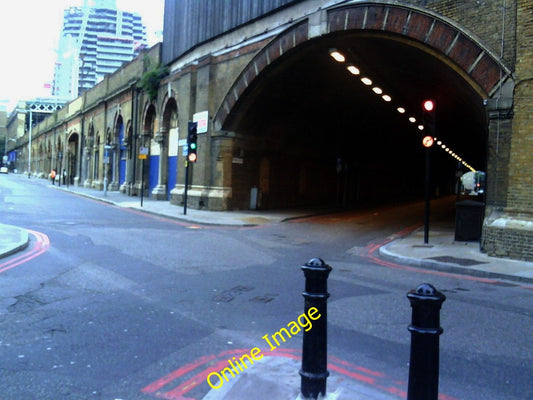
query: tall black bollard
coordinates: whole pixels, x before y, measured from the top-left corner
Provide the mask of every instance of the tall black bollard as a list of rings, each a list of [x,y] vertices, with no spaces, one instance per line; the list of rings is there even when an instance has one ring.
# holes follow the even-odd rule
[[[439,337],[443,331],[440,325],[440,308],[446,297],[429,284],[423,283],[407,294],[412,308],[412,321],[408,329],[411,333],[411,348],[407,400],[438,400],[439,368]]]
[[[301,393],[304,398],[309,399],[316,399],[320,393],[325,396],[326,390],[326,381],[329,374],[327,367],[327,299],[330,295],[327,291],[327,279],[332,268],[321,259],[315,258],[308,261],[305,265],[301,267],[305,276],[305,291],[302,293],[305,300],[305,313],[308,314],[310,307],[314,307],[319,311],[315,314],[321,317],[314,321],[312,329],[303,333],[302,367],[300,371],[301,381]]]

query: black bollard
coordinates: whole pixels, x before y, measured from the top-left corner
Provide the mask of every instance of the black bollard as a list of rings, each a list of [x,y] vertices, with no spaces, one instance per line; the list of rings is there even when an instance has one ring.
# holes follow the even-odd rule
[[[446,297],[429,284],[423,283],[407,294],[412,308],[412,321],[408,329],[411,333],[411,346],[407,400],[438,400],[439,368],[439,337],[443,331],[440,325],[440,308]]]
[[[305,276],[305,291],[302,293],[305,300],[305,314],[308,314],[310,308],[314,307],[318,310],[315,314],[321,316],[317,320],[313,321],[313,327],[308,331],[303,332],[302,367],[299,372],[301,377],[301,393],[304,398],[309,399],[316,399],[320,393],[325,396],[326,390],[326,381],[329,374],[327,367],[327,299],[330,295],[327,291],[327,279],[332,268],[321,259],[315,258],[308,261],[305,265],[301,267]]]

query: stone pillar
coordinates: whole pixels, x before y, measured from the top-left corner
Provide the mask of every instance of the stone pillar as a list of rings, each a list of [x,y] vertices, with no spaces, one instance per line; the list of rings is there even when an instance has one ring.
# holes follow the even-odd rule
[[[144,160],[138,159],[136,163],[136,181],[134,185],[134,194],[140,196],[141,192],[141,187],[144,191],[144,195],[146,196],[148,192],[149,177],[148,175],[150,159],[149,160],[150,155],[147,156],[149,157]],[[150,130],[143,130],[141,136],[137,142],[138,150],[142,147],[151,147],[151,136],[152,134]]]
[[[112,143],[113,148],[109,150],[109,162],[108,167],[110,170],[109,172],[111,180],[108,190],[113,191],[118,191],[120,187],[119,182],[120,153],[120,145],[118,142],[118,138],[116,135],[115,138],[116,142]]]
[[[168,130],[161,128],[159,132],[156,133],[155,137],[155,141],[158,143],[160,151],[159,159],[158,176],[158,183],[152,192],[153,195],[156,200],[167,200],[167,185],[168,179],[167,175],[168,163]]]
[[[83,186],[86,187],[90,187],[91,185],[90,168],[91,162],[90,164],[91,157],[90,148],[87,146],[85,146],[82,153],[81,160],[82,169],[81,178],[83,182]]]

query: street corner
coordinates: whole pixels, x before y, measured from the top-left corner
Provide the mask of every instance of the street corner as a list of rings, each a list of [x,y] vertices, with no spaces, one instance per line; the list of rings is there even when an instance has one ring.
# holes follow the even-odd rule
[[[248,399],[253,400],[254,398],[261,399],[267,394],[270,398],[282,400],[292,400],[298,397],[300,382],[300,377],[298,373],[301,363],[298,357],[292,357],[290,352],[280,352],[278,356],[274,356],[275,352],[266,356],[256,362],[257,365],[253,368],[249,368],[240,373],[236,378],[224,383],[220,388],[210,390],[202,400],[211,400]]]
[[[19,251],[24,250],[28,246],[29,242],[29,234],[27,230],[14,226],[10,225],[0,224],[0,258],[9,256]]]
[[[242,361],[242,355],[248,351],[244,349],[223,351],[217,354],[206,355],[182,366],[146,386],[141,390],[144,394],[158,398],[174,399],[231,400],[263,400],[267,393],[269,398],[280,400],[293,400],[299,398],[300,393],[301,379],[299,372],[301,368],[301,350],[277,348],[273,351],[263,353],[264,356],[245,367]],[[396,400],[405,396],[405,382],[397,382],[384,374],[333,356],[329,356],[327,368],[330,374],[327,380],[327,399],[348,398],[356,400]],[[227,379],[216,377],[223,370]],[[212,379],[212,386],[207,382]]]

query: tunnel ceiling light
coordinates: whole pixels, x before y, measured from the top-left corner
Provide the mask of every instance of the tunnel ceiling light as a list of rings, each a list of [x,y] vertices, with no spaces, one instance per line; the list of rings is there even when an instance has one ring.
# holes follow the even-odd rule
[[[354,75],[358,75],[360,74],[360,70],[355,66],[353,65],[349,65],[347,68],[347,69],[350,73]]]
[[[330,52],[330,56],[338,62],[345,62],[346,59],[344,55],[335,49],[331,49]]]
[[[434,142],[451,156],[460,162],[468,169],[474,172],[477,171],[467,163],[440,140],[434,137]],[[346,60],[346,56],[336,49],[330,49],[329,52],[330,56],[336,61],[343,64]],[[375,94],[380,95],[384,101],[391,102],[392,100],[391,95],[383,94],[383,90],[378,86],[374,86],[372,90]],[[423,109],[427,112],[432,112],[435,108],[435,102],[432,100],[427,100],[423,102]],[[353,75],[360,75],[361,71],[354,65],[350,63],[346,65],[346,69]],[[372,86],[374,82],[368,77],[363,77],[359,80],[366,86]],[[399,106],[395,109],[401,114],[406,113],[406,108]],[[414,116],[411,116],[407,119],[412,123],[418,122]],[[424,131],[425,128],[423,124],[418,124],[417,127],[419,131]]]

